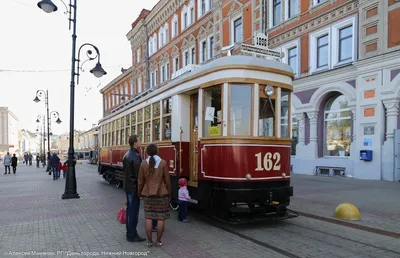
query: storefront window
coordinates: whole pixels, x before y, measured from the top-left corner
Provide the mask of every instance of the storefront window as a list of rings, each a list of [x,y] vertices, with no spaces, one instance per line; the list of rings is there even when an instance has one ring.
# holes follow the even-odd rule
[[[230,85],[230,99],[229,122],[229,135],[251,136],[251,123],[252,107],[252,85]]]
[[[325,138],[324,155],[327,156],[350,156],[351,132],[351,110],[348,106],[348,102],[345,96],[341,95],[336,95],[330,99],[325,107],[324,116],[324,121],[325,127],[324,134]]]
[[[204,137],[218,136],[222,136],[222,100],[221,102],[222,96],[222,85],[210,87],[204,90],[204,126],[203,131]]]
[[[172,98],[168,98],[170,99],[163,100],[163,140],[171,140],[172,118],[171,120],[172,110]]]
[[[137,132],[138,132],[137,134],[141,142],[143,142],[144,138],[143,133],[143,109],[139,109],[141,110],[138,110],[138,113],[137,118],[138,116],[137,125]]]
[[[281,113],[280,111],[281,119],[281,137],[284,138],[288,138],[290,137],[289,126],[289,101],[290,93],[289,91],[285,89],[281,89],[281,97],[280,101],[281,105]]]
[[[275,136],[275,100],[276,88],[275,90],[275,94],[269,97],[262,93],[261,97],[260,95],[259,110],[259,136],[263,136],[270,137]]]
[[[130,135],[135,135],[136,133],[136,111],[134,112],[130,115],[131,117],[131,128]]]

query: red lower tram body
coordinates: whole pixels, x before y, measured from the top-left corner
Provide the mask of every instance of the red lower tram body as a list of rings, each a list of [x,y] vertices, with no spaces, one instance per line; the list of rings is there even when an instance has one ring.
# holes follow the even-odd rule
[[[173,193],[171,208],[178,209],[177,201],[178,191],[178,179],[184,177],[189,181],[188,189],[192,199],[198,200],[197,206],[209,214],[224,219],[235,220],[242,214],[265,217],[284,218],[288,216],[287,208],[293,195],[293,188],[290,184],[290,145],[257,144],[205,143],[200,142],[196,145],[192,145],[188,142],[178,142],[159,146],[159,156],[167,162],[171,178]],[[101,150],[99,162],[99,173],[110,183],[115,183],[118,187],[122,187],[123,178],[122,159],[128,147],[115,149],[105,148]],[[144,159],[146,153],[142,153]]]

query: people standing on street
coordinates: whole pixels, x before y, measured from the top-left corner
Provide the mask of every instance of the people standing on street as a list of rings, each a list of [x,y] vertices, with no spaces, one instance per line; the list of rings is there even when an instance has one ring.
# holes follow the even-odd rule
[[[50,164],[52,156],[50,152],[48,152],[47,155],[47,167],[46,172],[50,172],[51,170],[51,165]]]
[[[40,159],[40,155],[38,154],[37,153],[36,158],[37,168],[39,168]]]
[[[6,152],[8,153],[4,156],[3,161],[3,163],[5,167],[5,174],[7,174],[7,168],[8,170],[8,174],[10,174],[10,170],[11,156],[10,157],[9,152]]]
[[[178,182],[180,188],[178,192],[179,206],[178,216],[178,220],[185,223],[188,222],[187,219],[187,214],[188,202],[190,199],[189,193],[187,189],[187,181],[185,178],[181,178]]]
[[[129,142],[130,148],[123,158],[124,180],[124,187],[126,194],[127,198],[126,217],[126,233],[127,241],[132,242],[138,242],[145,241],[145,239],[139,236],[137,232],[138,216],[140,205],[140,200],[138,194],[138,177],[140,165],[142,160],[139,154],[140,142],[137,135],[133,135],[129,137]]]
[[[68,167],[67,166],[67,162],[64,162],[63,167],[62,165],[63,174],[63,178],[66,178],[67,169]]]
[[[11,165],[13,169],[13,174],[16,174],[16,171],[18,162],[18,158],[17,158],[15,153],[14,153],[12,158],[11,159]]]
[[[164,229],[165,220],[170,219],[169,204],[171,196],[171,183],[167,163],[158,156],[158,148],[156,144],[152,143],[147,146],[147,150],[148,158],[144,161],[141,164],[139,172],[138,194],[144,201],[144,210],[146,221],[146,233],[149,247],[153,246],[152,239],[152,220],[157,220],[157,235],[156,246],[160,247],[163,245],[162,236]]]
[[[50,160],[51,165],[50,165],[52,170],[53,176],[53,180],[57,180],[59,178],[59,174],[58,167],[60,160],[58,156],[54,153],[51,158],[51,162]]]
[[[32,165],[32,161],[33,157],[31,153],[30,152],[28,157],[29,161],[29,165],[31,166]]]

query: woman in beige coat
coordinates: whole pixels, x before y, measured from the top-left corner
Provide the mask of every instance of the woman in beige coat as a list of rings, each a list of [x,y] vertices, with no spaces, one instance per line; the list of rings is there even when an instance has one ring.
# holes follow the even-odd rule
[[[169,208],[169,204],[171,197],[171,183],[167,163],[157,155],[158,151],[157,145],[152,143],[147,146],[147,150],[148,158],[142,162],[139,171],[138,194],[144,202],[144,210],[146,221],[146,233],[149,247],[153,246],[152,239],[152,220],[157,220],[157,235],[156,246],[160,247],[163,243],[161,239],[164,229],[165,220],[170,218]]]

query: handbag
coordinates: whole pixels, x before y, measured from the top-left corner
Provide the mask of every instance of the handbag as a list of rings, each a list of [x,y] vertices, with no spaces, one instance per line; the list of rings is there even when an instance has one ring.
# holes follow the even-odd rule
[[[126,224],[126,208],[124,208],[126,207],[122,208],[119,210],[117,218],[120,223],[122,224]]]

